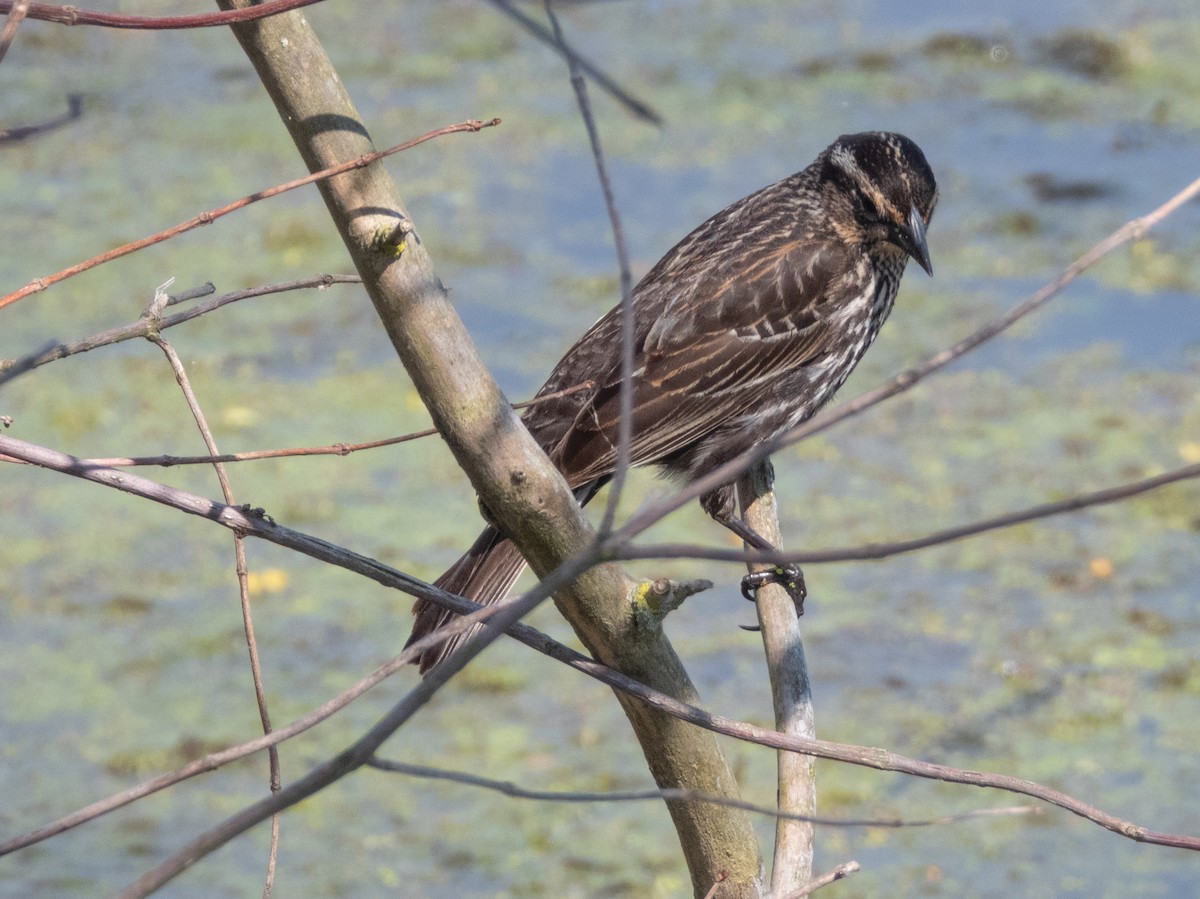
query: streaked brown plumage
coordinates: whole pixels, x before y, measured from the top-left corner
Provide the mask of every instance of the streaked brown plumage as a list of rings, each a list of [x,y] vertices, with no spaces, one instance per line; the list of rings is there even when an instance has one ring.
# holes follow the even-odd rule
[[[634,290],[635,352],[632,465],[656,464],[679,481],[692,481],[749,448],[789,430],[817,412],[846,380],[889,314],[909,255],[932,274],[924,233],[937,201],[936,181],[920,148],[905,136],[885,132],[841,136],[806,169],[730,205],[690,233],[649,271]],[[620,386],[620,311],[614,308],[588,330],[557,364],[538,396],[555,393],[590,380],[598,386],[533,405],[523,418],[529,430],[586,504],[611,476],[615,465]],[[469,551],[435,583],[443,589],[488,605],[503,599],[525,564],[518,550],[493,527],[486,528]],[[453,616],[431,604],[418,600],[412,641],[432,631]],[[733,512],[733,489],[725,486],[700,500],[708,513],[728,524]],[[422,655],[421,671],[431,668],[470,635],[463,634]]]

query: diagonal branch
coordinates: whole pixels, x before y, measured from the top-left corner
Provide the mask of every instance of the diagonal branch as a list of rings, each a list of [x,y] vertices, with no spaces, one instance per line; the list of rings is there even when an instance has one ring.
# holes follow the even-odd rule
[[[20,25],[27,15],[30,4],[29,0],[16,0],[10,7],[3,27],[0,31],[0,62],[4,58],[15,37]]]
[[[663,122],[662,117],[646,103],[630,94],[603,71],[572,49],[565,46],[543,25],[523,12],[508,0],[486,0],[492,5],[515,21],[530,34],[565,57],[575,59],[580,69],[600,87],[638,118],[651,124],[661,126]]]
[[[628,607],[632,582],[616,564],[593,564],[600,553],[592,526],[565,481],[512,410],[479,355],[436,274],[429,254],[384,167],[377,165],[321,182],[318,187],[383,325],[443,439],[495,521],[554,592],[555,602],[587,647],[598,658],[665,692],[693,702],[698,694],[661,628],[639,628]],[[232,29],[255,68],[309,169],[316,171],[371,151],[367,130],[312,28],[295,13]],[[620,698],[657,784],[736,796],[738,786],[714,736],[681,724],[672,717]],[[710,882],[719,870],[732,870],[730,899],[757,894],[758,843],[748,814],[736,810],[668,803],[694,882]],[[431,672],[420,688],[432,692],[498,634],[497,629],[540,602],[546,593],[537,590],[518,604],[504,605],[495,620],[497,628],[487,629]],[[381,230],[399,231],[397,224],[408,225],[408,234],[381,242]],[[222,7],[247,3],[220,0]]]
[[[780,897],[780,899],[803,899],[820,889],[846,877],[860,870],[860,864],[856,861],[852,861],[839,865],[827,873],[810,881],[801,888]]]
[[[429,598],[435,602],[444,602],[445,594],[414,577],[315,537],[276,524],[264,510],[224,504],[151,480],[135,473],[91,464],[77,457],[0,434],[0,454],[119,490],[214,522],[223,526],[299,552],[312,558],[342,567],[413,596]]]
[[[1200,463],[1192,463],[1151,477],[1106,488],[956,526],[918,537],[886,543],[873,543],[855,547],[788,552],[728,549],[681,544],[633,545],[614,549],[614,557],[622,560],[664,558],[696,558],[723,561],[813,564],[882,559],[972,537],[980,534],[1099,505],[1114,503],[1180,482],[1200,477]]]
[[[0,298],[0,309],[54,284],[116,259],[170,239],[178,235],[213,222],[222,217],[255,203],[312,183],[319,183],[354,170],[370,166],[382,158],[409,149],[434,138],[459,132],[477,132],[483,128],[499,125],[501,120],[494,118],[488,121],[469,120],[465,122],[440,128],[384,150],[365,153],[347,162],[329,166],[307,176],[251,194],[217,208],[206,211],[180,224],[90,258],[53,274],[38,278],[21,288]]]

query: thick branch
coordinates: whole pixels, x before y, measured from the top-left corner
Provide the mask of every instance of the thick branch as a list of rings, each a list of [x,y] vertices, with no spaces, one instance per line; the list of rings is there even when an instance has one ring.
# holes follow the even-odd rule
[[[541,577],[591,544],[595,534],[567,486],[522,425],[483,364],[433,269],[427,252],[384,169],[378,164],[320,183],[321,192],[391,340],[439,430],[484,503]],[[372,151],[366,130],[317,39],[301,16],[291,14],[234,28],[311,171]],[[589,570],[554,598],[584,642],[599,659],[658,689],[691,703],[698,698],[683,668],[659,628],[636,630],[626,602],[630,582],[615,565],[600,565]],[[657,784],[736,797],[737,787],[713,736],[621,696]],[[694,882],[710,884],[721,870],[730,872],[728,896],[758,895],[760,871],[740,860],[758,858],[757,841],[745,812],[691,804],[669,803]]]

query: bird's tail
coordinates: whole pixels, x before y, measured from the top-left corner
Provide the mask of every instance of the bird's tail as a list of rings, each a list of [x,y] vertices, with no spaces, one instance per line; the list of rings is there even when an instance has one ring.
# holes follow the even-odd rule
[[[506,595],[527,564],[518,549],[494,527],[487,527],[469,550],[433,584],[445,591],[465,597],[483,605],[499,603]],[[415,619],[412,633],[406,646],[434,631],[454,618],[456,614],[419,598],[413,608]],[[439,663],[482,628],[477,625],[446,640],[421,654],[414,662],[419,665],[422,674]]]

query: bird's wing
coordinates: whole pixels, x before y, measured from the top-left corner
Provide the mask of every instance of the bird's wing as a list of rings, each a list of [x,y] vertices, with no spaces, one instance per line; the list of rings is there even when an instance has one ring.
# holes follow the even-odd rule
[[[634,465],[658,462],[751,410],[772,381],[819,358],[830,337],[832,315],[846,306],[850,292],[863,286],[844,277],[856,267],[844,245],[836,243],[791,241],[757,257],[753,268],[714,274],[689,286],[688,295],[672,298],[649,331],[636,360],[631,460]],[[619,369],[608,376],[551,453],[574,485],[610,474],[615,464],[620,387]]]

